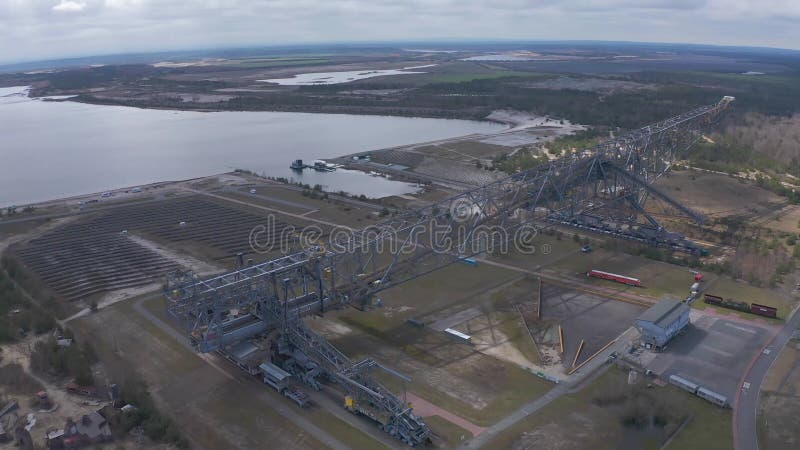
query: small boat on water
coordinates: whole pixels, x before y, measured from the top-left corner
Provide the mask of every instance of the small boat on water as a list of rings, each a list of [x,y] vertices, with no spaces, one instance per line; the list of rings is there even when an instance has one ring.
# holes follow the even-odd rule
[[[332,172],[336,169],[335,165],[331,164],[328,163],[322,160],[315,160],[313,164],[313,168],[318,171],[328,172]]]
[[[300,159],[295,159],[290,165],[290,169],[297,171],[301,171],[306,168],[311,168],[317,171],[324,172],[330,172],[334,171],[338,168],[343,167],[339,164],[334,164],[328,163],[323,160],[316,160],[310,165],[306,164]]]

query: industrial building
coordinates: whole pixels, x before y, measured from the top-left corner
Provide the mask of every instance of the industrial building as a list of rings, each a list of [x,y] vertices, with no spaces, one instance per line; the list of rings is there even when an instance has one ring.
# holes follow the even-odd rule
[[[689,322],[689,306],[677,300],[671,299],[662,299],[636,319],[635,325],[641,334],[640,341],[642,345],[649,349],[659,350],[664,348],[669,341],[682,330]]]
[[[452,248],[468,248],[480,243],[475,230],[487,227],[506,231],[545,222],[574,226],[698,255],[697,245],[678,234],[666,232],[637,199],[656,197],[699,222],[703,218],[650,186],[655,173],[665,173],[675,152],[694,144],[698,130],[711,122],[731,101],[727,98],[713,105],[708,105],[602,143],[578,155],[568,155],[528,170],[413,210],[402,211],[365,230],[333,236],[331,249],[316,244],[254,265],[242,266],[231,272],[202,279],[193,272],[181,269],[167,274],[164,292],[168,314],[186,328],[194,348],[203,353],[220,351],[253,376],[261,371],[267,384],[280,389],[287,375],[319,391],[321,382],[334,382],[344,395],[345,409],[375,421],[383,431],[411,446],[426,446],[431,440],[431,429],[406,401],[392,392],[372,372],[380,369],[408,383],[412,380],[368,357],[354,361],[304,322],[305,317],[345,306],[370,309],[378,293],[460,261],[468,262],[481,251],[470,250],[458,255],[435,251],[432,246],[412,245],[411,252],[386,251],[385,242],[414,242],[418,230],[447,229]],[[663,301],[636,320],[646,346],[661,348],[688,323],[689,307],[674,301]],[[629,212],[629,205],[618,202],[591,226],[585,225],[584,215],[575,209],[575,205],[593,204],[593,192],[612,183],[636,194],[627,196],[637,214],[619,228],[617,206]],[[270,360],[250,358],[255,352],[246,342],[266,335],[274,335],[276,345],[270,345]],[[453,204],[479,208],[458,232],[454,230]],[[639,287],[641,280],[593,270],[589,274]],[[471,337],[449,327],[445,333],[467,343]],[[233,309],[239,314],[231,319]]]

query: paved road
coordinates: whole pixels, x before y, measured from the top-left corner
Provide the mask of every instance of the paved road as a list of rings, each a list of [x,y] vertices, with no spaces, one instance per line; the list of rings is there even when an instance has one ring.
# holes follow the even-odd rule
[[[757,416],[760,388],[769,369],[794,332],[800,325],[800,316],[795,308],[792,315],[781,330],[765,345],[764,350],[756,356],[745,373],[740,382],[734,406],[733,421],[733,437],[735,450],[758,450],[757,427]]]
[[[475,438],[461,446],[461,449],[474,449],[481,448],[487,445],[490,440],[517,423],[521,421],[531,414],[546,406],[561,396],[569,392],[569,387],[568,383],[562,383],[549,391],[542,396],[527,404],[503,418],[487,429]]]
[[[535,412],[543,408],[563,395],[576,392],[584,388],[611,365],[607,364],[608,355],[615,351],[621,353],[627,350],[630,340],[635,332],[633,328],[629,328],[611,345],[583,367],[568,381],[559,384],[542,396],[526,404],[486,429],[478,436],[460,447],[461,450],[483,448],[494,438]]]

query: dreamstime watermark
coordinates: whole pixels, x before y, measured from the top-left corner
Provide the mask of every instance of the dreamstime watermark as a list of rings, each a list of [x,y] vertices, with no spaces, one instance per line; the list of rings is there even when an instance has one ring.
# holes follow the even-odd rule
[[[442,254],[461,255],[474,255],[482,253],[496,254],[508,254],[512,249],[519,254],[551,253],[550,244],[537,245],[536,240],[540,230],[535,225],[510,221],[502,226],[496,223],[497,215],[492,211],[487,211],[465,198],[458,198],[452,202],[447,210],[440,212],[435,209],[426,215],[401,215],[381,223],[356,230],[343,226],[324,229],[316,224],[299,228],[277,221],[274,215],[267,215],[265,223],[252,228],[249,234],[249,245],[254,252],[263,254],[278,251],[284,254],[294,251],[313,248],[340,253],[369,253],[399,255],[409,255],[419,251],[431,251]]]

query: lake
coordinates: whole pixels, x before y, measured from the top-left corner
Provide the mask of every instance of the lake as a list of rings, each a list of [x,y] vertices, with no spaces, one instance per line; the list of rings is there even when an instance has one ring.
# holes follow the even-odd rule
[[[375,77],[397,75],[420,74],[426,72],[414,71],[413,70],[437,66],[435,64],[400,68],[398,69],[371,70],[327,72],[303,73],[294,75],[293,77],[286,78],[257,80],[263,82],[268,82],[283,85],[326,85],[343,83]]]
[[[307,161],[336,157],[352,153],[477,133],[496,133],[506,128],[497,123],[457,120],[371,116],[269,112],[201,112],[158,110],[84,104],[73,102],[49,102],[25,97],[25,87],[0,88],[0,206],[17,205],[163,181],[181,180],[221,173],[240,168],[276,177],[292,178],[303,183],[323,185],[328,190],[363,194],[374,198],[416,191],[415,185],[372,176],[356,171],[339,170],[328,173],[307,170],[300,174],[289,169],[289,165],[295,158]]]
[[[466,58],[460,59],[463,61],[487,61],[508,62],[531,61],[537,60],[536,58],[529,56],[522,56],[510,54],[490,54],[486,55],[473,56]]]

